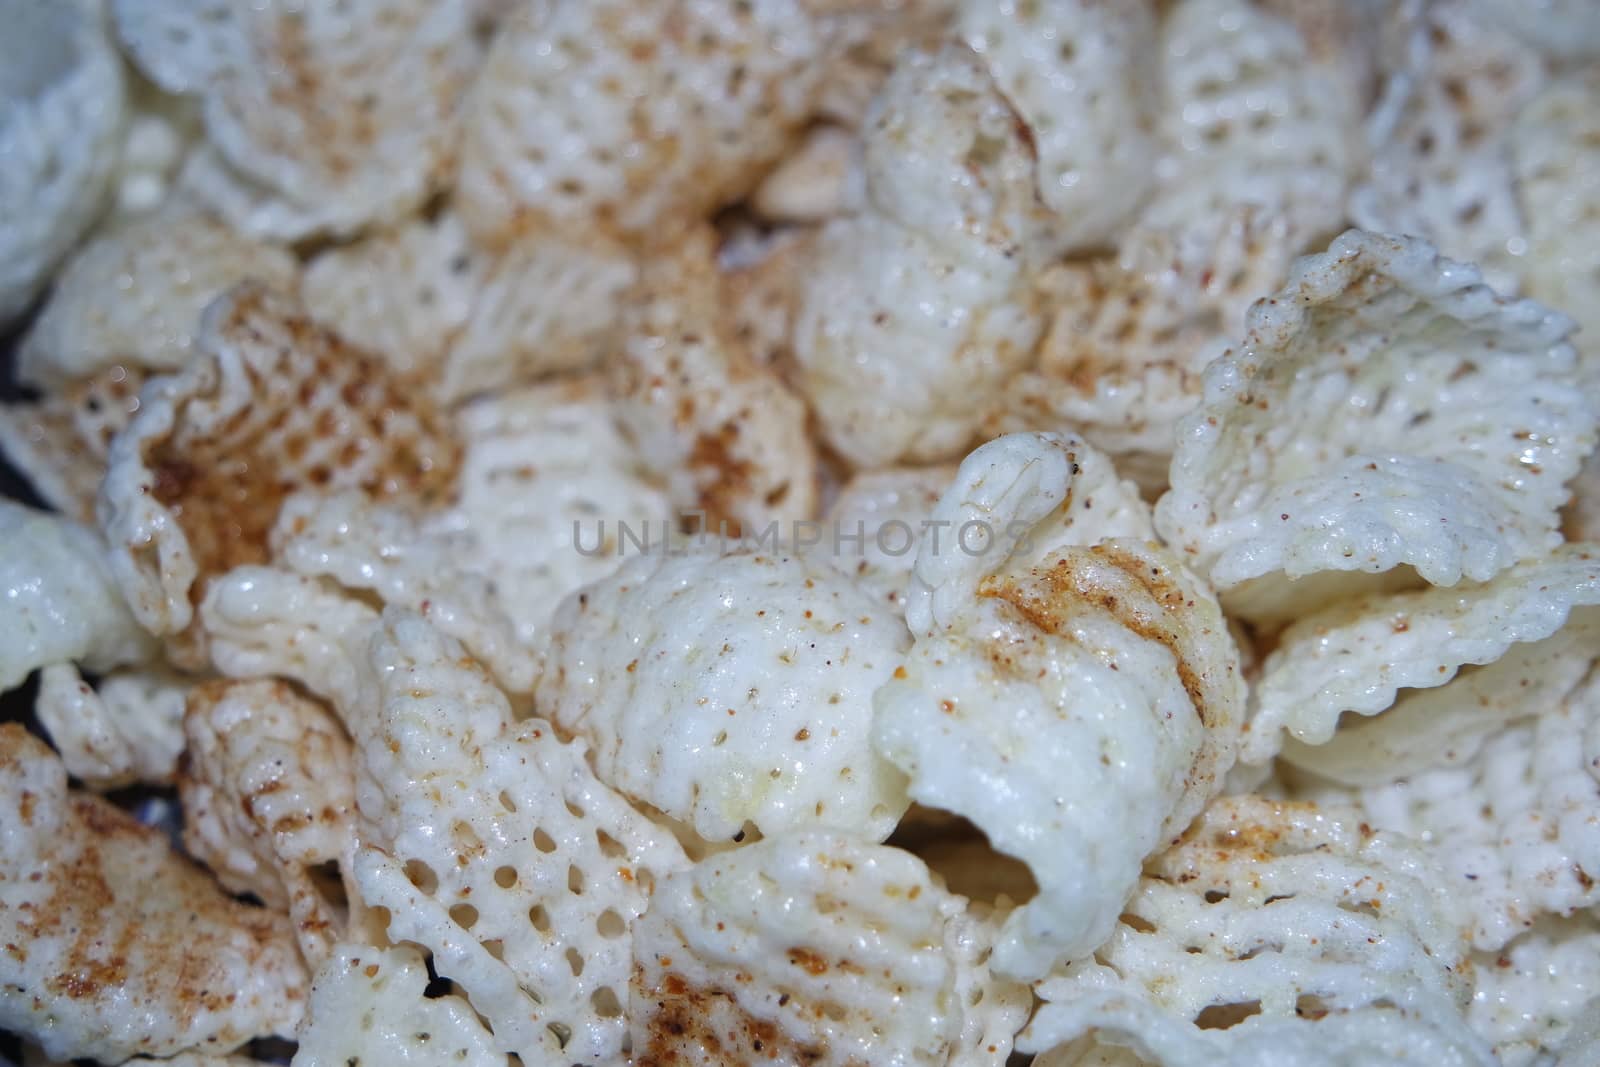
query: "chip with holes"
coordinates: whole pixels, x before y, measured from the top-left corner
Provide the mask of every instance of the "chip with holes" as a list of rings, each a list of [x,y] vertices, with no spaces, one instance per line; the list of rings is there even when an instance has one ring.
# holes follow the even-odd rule
[[[189,1049],[227,1051],[257,1036],[292,1036],[303,1012],[307,980],[287,918],[231,899],[201,870],[174,853],[160,831],[146,827],[97,796],[68,791],[65,769],[50,750],[18,724],[0,724],[0,946],[0,1027],[35,1041],[51,1056],[122,1061],[136,1054],[166,1055]]]
[[[749,825],[766,835],[821,825],[880,840],[888,835],[907,803],[900,774],[869,745],[872,692],[891,674],[909,642],[904,627],[889,606],[876,600],[822,560],[813,555],[762,554],[748,549],[728,554],[648,555],[631,561],[609,577],[568,596],[556,614],[544,676],[535,694],[537,706],[560,727],[587,738],[598,775],[614,788],[683,822],[708,841],[742,840]]]
[[[905,663],[875,695],[874,746],[910,777],[909,793],[917,802],[963,815],[983,830],[996,850],[1027,862],[1040,894],[1006,918],[993,958],[997,972],[1030,980],[1090,951],[1107,936],[1146,856],[1178,833],[1216,791],[1235,754],[1244,698],[1236,650],[1213,597],[1171,555],[1151,541],[1112,537],[1084,548],[1058,519],[1075,494],[1081,447],[1037,435],[1015,435],[987,444],[968,457],[934,514],[950,529],[941,548],[932,528],[919,548],[906,615],[917,638]],[[961,530],[987,529],[988,553],[970,552]]]
[[[1134,1048],[1148,1062],[1177,1067],[1223,1062],[1248,1064],[1493,1063],[1461,1017],[1471,992],[1471,971],[1448,897],[1425,858],[1403,838],[1374,833],[1342,809],[1237,796],[1216,801],[1176,846],[1153,859],[1109,941],[1090,958],[1054,974],[1035,989],[1045,1002],[1018,1041],[1022,1048],[1039,1052],[1090,1034]]]
[[[95,789],[112,789],[136,783],[170,784],[185,746],[182,725],[188,679],[154,666],[112,671],[91,686],[71,663],[55,663],[42,669],[33,713],[50,738],[69,774]]]
[[[984,961],[994,934],[992,924],[937,884],[921,861],[901,850],[812,831],[712,855],[662,881],[650,908],[634,928],[633,1055],[640,1067],[760,1062],[819,1065],[944,1063],[974,1067],[1005,1064],[1014,1033],[1028,1014],[1027,989],[992,977]]]
[[[1484,286],[1476,268],[1442,258],[1423,240],[1348,231],[1321,254],[1298,260],[1284,289],[1250,309],[1244,339],[1206,368],[1202,406],[1181,422],[1168,491],[1156,507],[1157,528],[1224,592],[1231,611],[1247,617],[1310,609],[1327,590],[1292,584],[1299,578],[1341,579],[1347,591],[1410,573],[1436,586],[1488,579],[1521,559],[1543,555],[1561,541],[1556,525],[1568,482],[1594,444],[1595,405],[1581,387],[1567,319],[1533,302],[1506,300]]]
[[[1496,953],[1480,953],[1474,959],[1477,982],[1467,1019],[1478,1034],[1491,1045],[1501,1067],[1533,1067],[1551,1062],[1576,1067],[1592,1063],[1595,1049],[1594,1023],[1600,1003],[1592,999],[1600,995],[1600,924],[1591,913],[1581,913],[1567,920],[1543,920]]]

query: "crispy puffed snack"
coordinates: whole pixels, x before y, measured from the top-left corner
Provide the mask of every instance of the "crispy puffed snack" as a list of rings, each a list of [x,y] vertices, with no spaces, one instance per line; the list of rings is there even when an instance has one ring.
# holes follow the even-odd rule
[[[127,113],[116,171],[112,178],[111,205],[100,226],[109,226],[146,216],[166,206],[184,160],[203,141],[204,133],[199,107],[193,98],[166,93],[144,79],[132,79],[128,85]]]
[[[508,1058],[494,1048],[493,1037],[460,995],[427,996],[429,977],[424,956],[413,946],[380,947],[355,943],[341,943],[315,975],[292,1067],[425,1067],[443,1063],[458,1067],[505,1067]]]
[[[470,4],[382,1],[239,4],[206,0],[202,3],[114,0],[110,5],[120,40],[140,69],[163,90],[199,97],[208,144],[190,156],[179,182],[246,234],[292,240],[324,233],[347,235],[373,222],[395,221],[414,209],[445,182],[454,161],[454,120],[461,96],[482,61]]]
[[[224,886],[235,893],[249,893],[291,918],[308,968],[319,968],[343,933],[343,918],[313,874],[313,868],[344,859],[354,845],[355,777],[351,746],[331,712],[281,680],[208,681],[189,692],[182,728],[188,745],[178,783],[183,804],[185,849],[213,872]]]
[[[957,475],[957,466],[946,465],[922,468],[896,468],[856,473],[837,493],[823,527],[843,544],[847,542],[853,551],[833,551],[826,558],[878,602],[903,615],[906,591],[922,532],[922,523],[931,517],[943,493]]]
[[[179,373],[150,381],[140,395],[141,406],[126,430],[115,439],[97,507],[101,530],[112,546],[112,569],[138,620],[157,635],[179,634],[188,627],[207,580],[236,566],[267,561],[267,537],[285,497],[297,489],[360,490],[374,496],[431,499],[447,494],[455,478],[459,450],[446,424],[417,385],[388,371],[380,358],[354,348],[312,322],[295,301],[248,282],[213,302],[202,320],[196,357]]]
[[[946,525],[942,548],[931,528],[920,545],[906,615],[916,639],[905,664],[876,694],[873,744],[910,777],[909,793],[920,803],[962,815],[978,826],[997,850],[1027,863],[1040,894],[1006,918],[993,958],[997,973],[1032,980],[1059,963],[1086,955],[1108,935],[1146,857],[1178,834],[1217,790],[1232,760],[1244,709],[1238,655],[1213,596],[1170,554],[1151,541],[1131,537],[1093,538],[1085,547],[1062,520],[1079,488],[1075,480],[1091,451],[1081,442],[1021,433],[990,442],[968,457],[934,513]],[[983,539],[962,540],[967,529],[988,531]]]
[[[92,687],[71,663],[54,663],[42,669],[33,713],[50,738],[68,773],[96,790],[119,788],[133,783],[170,784],[185,746],[182,723],[189,680],[160,667],[138,667],[107,672]]]
[[[7,499],[0,501],[0,591],[0,692],[16,687],[35,669],[57,663],[76,662],[95,672],[148,661],[154,654],[154,644],[117,587],[107,546],[92,529],[63,516],[40,512]]]
[[[1583,912],[1565,920],[1543,920],[1499,951],[1474,956],[1476,987],[1467,1018],[1477,1033],[1491,1045],[1500,1067],[1532,1067],[1553,1062],[1561,1067],[1587,1067],[1595,1062],[1596,1043],[1595,1024],[1600,1016],[1600,948],[1600,924],[1592,912]]]
[[[670,831],[642,816],[591,772],[582,742],[562,743],[547,722],[534,718],[513,724],[507,699],[459,645],[416,617],[390,611],[371,639],[358,700],[339,709],[356,743],[363,846],[354,861],[354,879],[364,908],[385,910],[388,938],[428,949],[438,974],[455,982],[492,1028],[497,1051],[518,1054],[524,1063],[618,1061],[626,1032],[632,925],[649,901],[658,880],[687,862]]]
[[[41,3],[36,0],[6,0],[0,11],[6,30],[0,49],[0,156],[6,163],[0,170],[0,326],[8,325],[28,308],[58,263],[95,220],[116,167],[125,108],[122,66],[104,31],[99,3]]]
[[[1492,1064],[1487,1048],[1468,1028],[1462,1014],[1471,995],[1471,969],[1448,897],[1424,857],[1403,838],[1373,833],[1350,811],[1232,796],[1216,801],[1176,846],[1152,860],[1112,937],[1090,958],[1058,972],[1035,988],[1044,1003],[1018,1041],[1024,1050],[1043,1051],[1091,1035],[1136,1050],[1142,1061],[1168,1067],[1210,1064]]]
[[[65,770],[53,753],[18,724],[0,724],[0,946],[0,1027],[32,1039],[53,1057],[91,1057],[118,1063],[138,1053],[162,1056],[193,1048],[225,1052],[257,1036],[292,1036],[303,1012],[307,980],[287,918],[231,899],[205,873],[174,853],[160,832],[142,825],[97,796],[68,791]]]
[[[836,125],[820,125],[809,131],[799,145],[770,172],[751,196],[749,205],[761,218],[778,223],[820,223],[839,215],[858,210],[864,201],[864,178],[861,169],[857,139],[852,132]]]
[[[894,671],[910,640],[895,613],[818,557],[747,549],[725,555],[703,552],[668,557],[658,552],[631,561],[609,577],[569,595],[558,610],[535,704],[560,727],[587,739],[598,775],[612,787],[681,821],[707,842],[741,841],[751,827],[764,835],[822,826],[877,840],[887,837],[907,805],[901,773],[873,752],[868,739],[873,691]]]
[[[821,79],[821,28],[798,0],[677,0],[641,5],[625,0],[527,0],[508,18],[493,43],[465,112],[457,202],[469,229],[488,245],[535,231],[582,232],[596,227],[643,241],[694,220],[747,191],[792,142],[815,102]]]
[[[1247,618],[1307,610],[1337,591],[1355,591],[1415,574],[1434,586],[1486,580],[1522,559],[1544,555],[1559,543],[1558,513],[1567,496],[1565,485],[1594,444],[1596,406],[1581,385],[1568,319],[1530,301],[1510,301],[1489,290],[1474,267],[1442,258],[1425,241],[1352,230],[1335,240],[1326,253],[1300,259],[1283,289],[1250,309],[1244,338],[1206,368],[1202,405],[1181,423],[1170,473],[1171,489],[1156,506],[1157,529],[1224,593],[1231,612]]]
[[[642,1067],[767,1062],[790,1065],[943,1064],[960,1067],[1004,1064],[1031,1002],[1025,987],[992,977],[985,963],[994,925],[940,886],[919,859],[904,851],[813,831],[710,856],[662,881],[650,909],[635,925],[632,1034],[634,1061]]]
[[[833,220],[820,230],[800,294],[793,341],[798,383],[810,401],[827,442],[848,461],[864,468],[947,459],[960,452],[1007,378],[1023,366],[1043,329],[1043,312],[1024,267],[1036,252],[1045,214],[1037,198],[1035,152],[1023,125],[975,54],[951,46],[935,54],[909,54],[902,58],[870,109],[862,132],[867,203],[860,215]]]
[[[1520,36],[1549,55],[1561,60],[1577,61],[1592,60],[1600,56],[1600,11],[1585,0],[1473,0],[1474,7],[1500,28]]]

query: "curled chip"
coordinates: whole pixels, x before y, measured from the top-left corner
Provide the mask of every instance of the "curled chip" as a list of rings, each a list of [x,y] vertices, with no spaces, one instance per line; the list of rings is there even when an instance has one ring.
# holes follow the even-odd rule
[[[67,518],[37,511],[8,500],[0,500],[0,542],[7,546],[0,559],[0,679],[0,692],[16,687],[35,669],[56,663],[77,662],[94,672],[146,661],[154,655],[153,644],[116,587],[106,546],[91,529]]]
[[[415,208],[443,181],[453,161],[451,127],[460,96],[481,61],[469,5],[367,0],[335,5],[244,5],[206,3],[203,18],[188,3],[115,0],[110,4],[120,39],[142,70],[163,90],[200,97],[208,147],[190,157],[183,180],[187,188],[243,232],[292,240],[320,233],[349,234],[370,222],[396,219]]]
[[[1403,839],[1372,833],[1349,812],[1240,796],[1218,800],[1174,847],[1153,860],[1110,940],[1090,959],[1074,964],[1036,987],[1045,1002],[1017,1042],[1024,1050],[1041,1051],[1091,1035],[1133,1048],[1145,1062],[1173,1067],[1212,1064],[1489,1064],[1493,1061],[1460,1016],[1471,994],[1471,971],[1447,896],[1424,857]]]
[[[1024,987],[992,978],[985,963],[993,926],[936,883],[919,859],[901,850],[821,833],[803,833],[712,855],[662,881],[650,909],[635,926],[633,1061],[644,1067],[768,1061],[786,1064],[947,1064],[975,1067],[1005,1064],[1013,1034],[1027,1015],[1030,999]]]
[[[135,783],[170,784],[185,746],[182,724],[188,680],[159,668],[134,668],[105,674],[93,688],[70,663],[55,663],[42,669],[33,713],[46,730],[68,773],[94,789],[111,789]]]
[[[860,472],[841,488],[831,505],[825,525],[842,546],[847,543],[855,550],[830,552],[826,559],[884,606],[903,614],[908,581],[913,568],[924,521],[931,517],[942,494],[954,479],[958,468],[949,465],[925,468],[905,468]]]
[[[145,371],[180,371],[195,353],[203,311],[216,298],[240,282],[253,280],[291,294],[299,285],[298,268],[289,252],[251,239],[193,209],[169,208],[97,237],[68,259],[41,313],[19,348],[18,377],[49,390],[68,388],[119,364]]]
[[[1059,518],[1076,493],[1075,472],[1088,446],[1035,435],[1016,435],[991,442],[969,456],[934,514],[948,528],[942,547],[931,527],[920,546],[906,616],[917,638],[903,668],[875,694],[874,746],[909,775],[913,800],[969,818],[998,850],[1028,863],[1040,894],[1007,917],[993,956],[996,972],[1028,979],[1042,977],[1055,963],[1088,954],[1110,931],[1146,856],[1180,831],[1218,789],[1235,753],[1244,697],[1236,650],[1213,598],[1172,556],[1152,542],[1129,538],[1095,539],[1085,548]],[[988,552],[975,552],[962,531],[984,529]]]
[[[1285,730],[1301,743],[1292,758],[1330,776],[1372,783],[1378,765],[1401,774],[1417,765],[1396,768],[1396,760],[1439,759],[1445,751],[1468,755],[1466,737],[1496,728],[1522,710],[1531,688],[1555,685],[1556,699],[1576,681],[1568,667],[1548,662],[1592,634],[1600,616],[1600,546],[1564,545],[1551,556],[1518,564],[1486,583],[1351,598],[1310,614],[1288,627],[1264,662],[1254,694],[1254,709],[1242,759],[1262,763],[1277,753]],[[1344,712],[1380,717],[1370,725],[1350,724],[1334,734]],[[1432,695],[1433,688],[1447,685],[1467,664],[1483,668],[1460,679],[1462,687]],[[1305,746],[1323,746],[1336,736],[1335,751],[1320,754]],[[1432,744],[1450,736],[1455,744]]]
[[[408,495],[427,499],[452,485],[458,448],[437,414],[415,386],[386,370],[379,358],[352,348],[308,320],[299,305],[258,285],[245,284],[216,301],[205,314],[196,358],[174,376],[154,379],[141,394],[141,408],[114,443],[98,506],[100,525],[111,545],[115,575],[139,621],[157,635],[181,633],[189,624],[206,579],[239,565],[265,562],[268,535],[284,498],[295,489],[360,490],[378,497]]]
[[[797,0],[676,0],[640,6],[627,0],[558,0],[551,4],[525,2],[498,33],[465,112],[457,201],[470,230],[489,244],[532,230],[582,232],[596,226],[644,240],[661,230],[701,216],[748,190],[787,147],[810,112],[821,78],[819,28]]]
[[[229,891],[253,894],[270,907],[289,913],[307,964],[314,969],[330,954],[344,922],[317,882],[315,868],[344,859],[354,845],[354,763],[349,743],[332,714],[281,680],[203,682],[189,693],[183,727],[189,745],[179,784],[184,808],[184,841],[187,851],[208,866]]]
[[[610,786],[687,824],[706,841],[742,840],[751,826],[766,837],[788,830],[824,826],[879,840],[886,838],[907,805],[903,779],[869,744],[872,692],[893,672],[909,641],[896,614],[820,559],[805,555],[743,553],[644,556],[567,598],[558,611],[535,704],[561,728],[587,738],[597,772]]]
[[[1571,321],[1530,301],[1507,301],[1484,286],[1476,268],[1441,258],[1424,241],[1349,231],[1324,254],[1302,258],[1282,291],[1251,308],[1243,341],[1206,368],[1203,405],[1180,424],[1169,490],[1156,507],[1157,528],[1231,597],[1230,608],[1248,615],[1266,614],[1286,601],[1304,611],[1308,597],[1290,584],[1298,578],[1343,576],[1357,589],[1361,578],[1407,566],[1435,586],[1486,580],[1521,559],[1545,554],[1559,543],[1558,512],[1567,497],[1565,486],[1594,442],[1595,407],[1579,386],[1576,356],[1566,340]]]
[[[1103,246],[1119,232],[1151,190],[1159,148],[1156,133],[1160,78],[1154,6],[1144,0],[1109,5],[1085,0],[1047,0],[1043,3],[994,3],[987,0],[965,0],[958,15],[958,32],[980,58],[1025,125],[1037,159],[1039,197],[1054,216],[1051,245],[1060,252]]]
[[[805,404],[785,387],[774,371],[758,363],[723,309],[710,232],[698,231],[678,247],[649,262],[624,314],[625,337],[621,355],[613,364],[613,384],[618,395],[617,410],[641,455],[667,483],[670,498],[678,509],[697,509],[707,530],[726,524],[732,532],[760,532],[779,519],[810,520],[817,505],[817,459],[807,432]]]
[[[281,916],[231,900],[206,874],[172,852],[160,832],[143,826],[98,797],[68,791],[65,770],[51,751],[17,724],[1,724],[0,731],[0,943],[10,947],[0,957],[0,1026],[37,1042],[49,1056],[91,1057],[118,1063],[139,1053],[161,1056],[196,1047],[225,1052],[257,1036],[292,1036],[303,1011],[306,980],[289,922]]]
[[[387,948],[346,942],[338,945],[313,978],[305,1022],[293,1062],[294,1067],[374,1067],[391,1063],[419,1067],[428,1064],[450,1064],[459,1067],[506,1067],[506,1055],[495,1050],[493,1037],[465,1000],[458,995],[428,996],[429,975],[424,956],[411,945]]]
[[[1551,1062],[1576,1067],[1592,1063],[1596,1047],[1595,1024],[1600,1003],[1591,998],[1600,995],[1600,927],[1592,913],[1581,913],[1566,920],[1544,920],[1498,952],[1479,954],[1475,960],[1476,990],[1466,1018],[1476,1032],[1491,1045],[1497,1062],[1504,1067],[1530,1067]]]
[[[625,1035],[631,955],[629,930],[648,902],[656,880],[686,862],[670,831],[649,821],[593,776],[581,744],[560,742],[547,722],[533,718],[514,725],[504,696],[457,644],[414,616],[390,612],[372,640],[359,700],[338,709],[355,739],[360,767],[358,797],[366,829],[353,872],[364,907],[387,909],[387,934],[393,942],[410,941],[432,951],[435,971],[456,983],[493,1029],[496,1048],[535,1062],[617,1062]]]
[[[867,207],[860,215],[833,220],[821,230],[798,302],[793,344],[800,378],[829,444],[851,462],[866,468],[947,458],[964,448],[989,402],[1027,359],[1042,329],[1042,314],[1024,271],[1043,219],[1035,189],[1035,159],[1025,128],[974,55],[953,46],[934,55],[910,54],[903,58],[871,107],[863,134]]]
[[[98,5],[86,3],[41,3],[36,0],[6,0],[0,11],[7,28],[0,51],[0,155],[7,162],[0,170],[0,327],[17,318],[44,286],[57,263],[93,222],[116,166],[125,105],[121,63],[105,36]]]

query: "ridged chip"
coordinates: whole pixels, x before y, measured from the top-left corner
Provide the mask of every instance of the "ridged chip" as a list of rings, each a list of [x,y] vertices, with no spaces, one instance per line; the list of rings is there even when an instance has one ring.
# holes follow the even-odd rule
[[[92,687],[71,663],[54,663],[42,669],[33,713],[52,741],[68,773],[95,790],[113,789],[136,783],[170,784],[184,749],[183,716],[189,680],[158,667],[144,667],[108,672]]]
[[[1600,1011],[1600,925],[1591,912],[1565,920],[1544,920],[1498,952],[1480,954],[1475,961],[1476,987],[1467,1018],[1477,1033],[1491,1044],[1500,1067],[1526,1067],[1554,1063],[1564,1067],[1590,1067],[1595,1061],[1595,1023]]]
[[[922,468],[897,468],[856,473],[839,491],[828,512],[825,529],[840,542],[840,550],[826,554],[829,562],[885,607],[903,615],[907,586],[915,561],[924,521],[930,519],[942,494],[955,478],[957,467],[946,465]]]

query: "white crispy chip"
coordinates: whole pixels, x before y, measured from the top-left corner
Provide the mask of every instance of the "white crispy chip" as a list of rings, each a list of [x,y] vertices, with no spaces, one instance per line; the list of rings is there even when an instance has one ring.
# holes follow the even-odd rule
[[[0,11],[7,32],[0,39],[0,158],[6,161],[0,169],[0,325],[8,324],[28,307],[56,265],[94,220],[116,165],[125,103],[121,64],[103,31],[99,4],[73,2],[41,3],[36,0],[6,0]]]
[[[820,825],[881,841],[907,806],[903,779],[869,744],[872,692],[891,674],[908,644],[907,633],[894,612],[865,593],[819,558],[743,553],[645,556],[567,598],[556,614],[545,673],[535,694],[537,706],[563,729],[587,738],[599,777],[622,792],[682,821],[707,841],[741,840],[749,823],[766,836]]]
[[[782,153],[811,109],[822,74],[819,28],[796,0],[677,0],[640,6],[627,0],[557,0],[553,3],[524,2],[496,36],[466,111],[457,202],[470,229],[488,244],[531,229],[582,231],[595,225],[642,237],[699,217],[747,190]]]
[[[1419,70],[1407,72],[1416,84],[1393,126],[1376,145],[1369,173],[1350,198],[1349,216],[1358,225],[1371,230],[1418,235],[1434,242],[1447,256],[1477,264],[1497,291],[1515,292],[1525,249],[1524,224],[1505,144],[1508,125],[1544,84],[1545,74],[1537,53],[1472,11],[1475,0],[1437,0],[1428,6],[1424,51]]]
[[[947,465],[927,468],[901,468],[858,473],[843,486],[830,507],[825,527],[842,545],[848,541],[853,550],[828,553],[827,560],[878,601],[903,615],[907,584],[913,568],[924,521],[930,518],[942,494],[955,478],[957,467]]]
[[[978,55],[1027,128],[1038,162],[1038,195],[1053,215],[1051,247],[1061,252],[1102,246],[1121,231],[1153,186],[1159,147],[1156,135],[1160,77],[1154,6],[1144,0],[1107,4],[1084,0],[1046,0],[1042,3],[965,0],[957,17],[957,32]]]
[[[1575,480],[1571,484],[1572,498],[1563,517],[1563,530],[1569,541],[1600,542],[1600,450],[1588,456]]]
[[[1600,994],[1600,925],[1591,913],[1564,920],[1545,920],[1495,954],[1482,954],[1475,959],[1477,984],[1467,1018],[1477,1033],[1492,1045],[1500,1067],[1530,1067],[1554,1063],[1564,1067],[1593,1067],[1595,1049],[1593,1031]]]
[[[365,906],[388,909],[388,937],[430,949],[437,973],[456,982],[493,1029],[496,1049],[519,1054],[525,1062],[617,1062],[625,1035],[633,921],[644,911],[656,881],[686,862],[671,832],[649,821],[595,778],[582,745],[559,742],[549,724],[535,718],[513,726],[507,700],[459,645],[416,618],[391,613],[372,640],[367,679],[359,701],[340,710],[355,739],[361,767],[358,795],[369,845],[355,859],[355,879]]]
[[[1491,1059],[1460,1017],[1471,991],[1471,972],[1448,898],[1424,857],[1403,839],[1372,833],[1349,812],[1242,797],[1218,800],[1175,847],[1153,860],[1114,934],[1095,954],[1036,987],[1044,1002],[1018,1044],[1036,1052],[1091,1034],[1132,1047],[1147,1061],[1169,1067],[1209,1064],[1491,1064]]]
[[[128,88],[128,113],[123,133],[117,169],[112,181],[112,204],[106,220],[112,223],[138,218],[159,210],[168,200],[183,161],[204,136],[199,107],[192,98],[168,94],[144,79],[133,79]]]
[[[857,209],[862,205],[865,195],[858,140],[851,132],[834,125],[820,125],[808,132],[799,146],[766,176],[750,199],[750,207],[764,219],[779,223],[819,223]]]
[[[41,314],[19,348],[18,374],[23,380],[45,388],[68,386],[119,364],[147,370],[180,370],[194,354],[203,311],[214,299],[238,283],[252,279],[291,294],[299,287],[298,267],[289,252],[245,237],[206,215],[191,209],[174,208],[128,223],[91,241],[67,261]]]
[[[664,879],[635,933],[634,1014],[630,1024],[635,1062],[644,1065],[687,1064],[701,1067],[770,1061],[784,1065],[947,1064],[969,1067],[1004,1064],[1031,1002],[1025,988],[991,978],[984,961],[993,926],[964,910],[965,900],[940,888],[917,858],[900,850],[820,833],[805,833],[707,857],[688,870]]]
[[[1522,37],[1552,56],[1565,60],[1591,60],[1600,56],[1600,12],[1587,0],[1471,0],[1474,6],[1502,28]]]
[[[1088,447],[1039,435],[1014,435],[987,444],[968,457],[934,515],[949,524],[942,549],[931,528],[919,550],[906,617],[917,637],[906,664],[875,696],[874,745],[911,777],[910,793],[918,802],[962,815],[982,829],[997,850],[1027,862],[1041,893],[1008,917],[994,955],[996,972],[1033,980],[1057,962],[1087,954],[1109,933],[1146,856],[1179,832],[1217,790],[1234,757],[1244,698],[1236,651],[1213,597],[1167,553],[1149,540],[1113,539],[1082,548],[1059,520],[1075,493],[1076,456]],[[960,529],[986,527],[989,553],[968,551]]]
[[[33,1039],[50,1055],[121,1061],[139,1053],[164,1056],[193,1047],[225,1052],[256,1036],[291,1036],[302,1015],[307,981],[287,918],[232,900],[202,871],[174,853],[160,832],[144,826],[96,796],[68,792],[65,769],[48,748],[15,723],[0,725],[0,941],[0,1027]]]
[[[1035,159],[1024,127],[975,56],[953,46],[933,56],[914,54],[904,57],[871,107],[864,132],[867,208],[858,216],[834,220],[821,230],[803,285],[793,339],[801,388],[807,393],[828,443],[848,460],[865,468],[947,459],[965,447],[988,404],[1026,360],[1043,328],[1043,313],[1022,269],[1042,220],[1035,187]]]
[[[758,363],[724,310],[710,233],[701,230],[648,264],[623,311],[625,339],[612,371],[618,413],[643,458],[666,482],[672,503],[683,512],[698,510],[708,531],[725,522],[733,532],[760,532],[777,520],[812,520],[817,507],[817,458],[807,432],[807,409],[772,370]]]
[[[100,527],[112,546],[112,568],[137,618],[156,634],[179,634],[189,625],[205,579],[239,565],[266,562],[267,538],[283,499],[296,489],[359,490],[378,496],[427,496],[449,487],[455,476],[456,445],[420,388],[387,370],[378,358],[353,348],[311,322],[298,304],[255,284],[244,284],[212,304],[203,319],[196,358],[177,374],[148,382],[132,424],[115,439],[98,505]]]
[[[1254,613],[1275,593],[1303,610],[1316,603],[1287,582],[1329,571],[1377,574],[1408,565],[1432,585],[1485,580],[1519,560],[1544,554],[1559,543],[1558,516],[1569,480],[1594,442],[1595,405],[1578,386],[1576,355],[1566,340],[1571,321],[1530,301],[1506,301],[1483,285],[1476,268],[1440,258],[1424,241],[1348,231],[1323,254],[1300,259],[1283,291],[1251,308],[1244,340],[1206,368],[1203,405],[1181,423],[1169,490],[1156,507],[1157,528],[1225,592],[1256,578]]]
[[[321,232],[349,233],[374,220],[396,220],[422,202],[442,181],[453,161],[451,126],[460,96],[482,59],[469,4],[370,0],[346,3],[236,5],[206,0],[201,18],[192,3],[116,0],[111,4],[120,37],[136,62],[162,89],[199,95],[211,151],[192,157],[188,186],[246,233],[294,239]],[[205,159],[205,178],[193,171],[195,159]]]
[[[73,660],[96,672],[148,660],[154,652],[152,640],[137,622],[114,582],[107,548],[91,529],[64,517],[36,511],[7,499],[0,502],[0,591],[0,692],[17,686],[36,668]]]
[[[185,745],[182,726],[187,680],[159,668],[139,668],[108,673],[93,688],[71,664],[59,663],[43,668],[34,711],[70,774],[95,789],[115,788],[135,783],[170,783]]]
[[[384,948],[347,942],[338,946],[313,979],[305,1021],[292,1067],[430,1067],[447,1063],[456,1067],[506,1067],[507,1057],[494,1049],[493,1037],[461,996],[426,997],[429,976],[423,955],[411,946]]]
[[[1578,610],[1600,604],[1600,546],[1564,545],[1549,557],[1519,564],[1488,582],[1348,599],[1306,616],[1286,629],[1263,664],[1242,759],[1262,763],[1277,753],[1285,730],[1306,746],[1322,746],[1333,738],[1343,712],[1381,716],[1370,728],[1354,723],[1345,728],[1360,741],[1343,738],[1326,758],[1297,745],[1294,760],[1337,778],[1368,782],[1385,771],[1373,769],[1372,756],[1385,755],[1382,766],[1393,771],[1397,752],[1384,752],[1379,737],[1397,737],[1421,727],[1436,741],[1448,730],[1458,737],[1495,728],[1522,710],[1531,680],[1543,688],[1562,675],[1553,696],[1559,698],[1578,678],[1550,660],[1594,635],[1600,612]],[[1465,677],[1454,695],[1421,693],[1452,681],[1463,666],[1495,664]],[[1408,737],[1405,747],[1438,760],[1445,749]],[[1586,623],[1573,619],[1574,631],[1543,647],[1576,610]],[[1518,644],[1513,664],[1501,661]],[[1406,720],[1386,725],[1391,716]]]
[[[309,869],[345,858],[354,842],[355,784],[352,750],[336,719],[326,709],[281,680],[258,679],[249,681],[209,681],[190,691],[182,729],[189,745],[179,783],[183,805],[184,843],[188,852],[208,866],[225,887],[236,893],[252,893],[270,907],[287,912],[294,923],[302,954],[313,970],[328,956],[342,932],[343,920]]]

